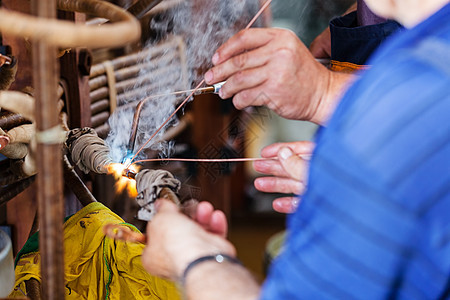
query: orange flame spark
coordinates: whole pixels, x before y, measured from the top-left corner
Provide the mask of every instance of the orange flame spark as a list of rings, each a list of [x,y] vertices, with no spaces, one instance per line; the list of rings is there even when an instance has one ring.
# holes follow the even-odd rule
[[[136,181],[122,176],[123,172],[126,168],[127,167],[123,164],[117,163],[113,163],[109,165],[108,164],[107,170],[108,168],[108,174],[109,174],[113,175],[116,181],[115,188],[116,188],[116,192],[120,193],[125,189],[126,189],[130,197],[137,197]],[[129,169],[137,173],[139,169],[136,165],[132,165],[127,169]]]

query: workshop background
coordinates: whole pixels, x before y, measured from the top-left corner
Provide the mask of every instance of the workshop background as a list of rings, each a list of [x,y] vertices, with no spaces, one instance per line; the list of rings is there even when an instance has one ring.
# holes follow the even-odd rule
[[[100,137],[120,149],[127,143],[131,124],[122,124],[117,112],[128,111],[127,120],[133,117],[135,101],[153,95],[163,87],[170,86],[171,91],[192,88],[208,67],[206,60],[213,49],[206,49],[211,45],[202,45],[205,49],[196,62],[206,61],[199,69],[190,66],[198,36],[188,30],[189,22],[203,24],[205,16],[213,17],[213,12],[206,12],[208,0],[191,0],[194,4],[189,18],[179,12],[187,0],[165,0],[138,16],[142,32],[140,40],[120,46],[92,49],[81,47],[58,47],[59,53],[58,87],[56,93],[59,112],[69,129],[85,127],[93,127]],[[143,158],[216,158],[257,157],[264,146],[277,142],[312,140],[317,126],[308,122],[284,120],[263,107],[239,111],[232,107],[231,101],[219,101],[217,94],[199,95],[183,109],[170,124],[174,129],[158,136],[158,144],[144,150]],[[271,202],[280,195],[260,193],[253,186],[253,180],[259,175],[253,171],[251,163],[234,163],[200,164],[176,162],[152,162],[143,164],[143,168],[166,169],[181,181],[180,200],[193,198],[212,202],[216,208],[224,210],[230,223],[229,239],[236,245],[239,258],[262,282],[267,267],[282,242],[286,216],[272,211]],[[12,254],[16,256],[31,234],[39,228],[38,207],[38,182],[33,174],[29,176],[17,175],[13,169],[25,164],[27,155],[39,155],[39,148],[33,149],[30,140],[24,142],[24,157],[12,157],[0,154],[0,227],[12,239]],[[64,171],[61,179],[64,183],[64,216],[70,216],[86,206],[80,202],[71,180],[79,180],[92,192],[92,196],[126,221],[141,230],[145,230],[145,222],[135,219],[139,207],[135,200],[135,194],[125,187],[117,191],[117,176],[101,174],[84,174],[77,169],[73,170],[74,162],[61,161]],[[256,24],[291,29],[307,45],[326,28],[330,19],[343,13],[354,2],[349,0],[273,0],[269,12]],[[15,80],[9,89],[35,96],[37,58],[31,55],[33,47],[30,39],[1,32],[2,53],[13,57],[17,62]],[[0,112],[0,136],[4,136],[16,127],[30,124],[32,120],[21,117],[18,113],[2,108]],[[101,26],[105,22],[94,15],[60,10],[57,15],[58,19],[91,26]],[[0,7],[29,14],[38,10],[38,0],[0,0]],[[236,32],[248,22],[246,14],[236,16],[224,14],[213,26],[228,26]],[[143,109],[142,119],[158,122],[165,116],[154,116],[156,111],[160,112],[167,108],[157,106]],[[136,139],[137,145],[142,145],[155,126],[146,123],[140,125]],[[128,9],[141,1],[134,0],[115,0],[113,4]],[[259,0],[246,0],[248,15],[252,15],[259,6]],[[119,136],[116,131],[121,128],[128,133]],[[176,97],[173,104],[181,102]],[[64,218],[60,214],[53,219]]]

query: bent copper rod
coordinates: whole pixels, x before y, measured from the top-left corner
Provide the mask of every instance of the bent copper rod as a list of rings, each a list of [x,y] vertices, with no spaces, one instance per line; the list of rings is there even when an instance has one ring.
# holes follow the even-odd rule
[[[166,94],[154,95],[146,98],[140,101],[137,106],[134,114],[131,132],[130,138],[127,149],[127,155],[130,155],[134,150],[135,143],[140,116],[143,106],[147,101],[153,99],[166,96],[181,95],[189,93],[193,91],[193,89],[190,90],[180,91]],[[217,94],[225,83],[226,82],[221,82],[210,86],[205,87],[197,90],[195,94],[196,95],[213,93]],[[126,156],[124,160],[128,158]]]

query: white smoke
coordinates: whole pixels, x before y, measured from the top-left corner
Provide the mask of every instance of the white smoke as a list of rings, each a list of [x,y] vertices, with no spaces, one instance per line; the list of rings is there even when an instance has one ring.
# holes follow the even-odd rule
[[[160,68],[166,68],[173,71],[170,75],[154,76],[151,83],[155,88],[143,92],[132,99],[126,99],[127,103],[139,101],[149,96],[173,92],[195,86],[203,79],[203,72],[211,67],[211,58],[217,48],[246,25],[256,13],[259,7],[259,0],[216,0],[204,1],[201,7],[191,1],[186,0],[176,8],[166,13],[161,17],[153,18],[150,24],[150,29],[158,34],[157,41],[148,42],[145,49],[150,49],[165,39],[164,35],[171,34],[182,36],[186,46],[186,57],[188,74],[187,87],[183,84],[182,72],[178,72],[180,63],[180,59],[168,59],[161,65],[161,59],[148,56],[143,59],[141,63],[143,67],[136,82],[134,89],[145,87],[148,82],[149,74],[155,74]],[[153,99],[146,103],[140,117],[134,152],[147,141],[175,109],[174,103],[176,99],[172,96]],[[120,162],[126,154],[134,112],[134,108],[117,110],[109,119],[111,130],[106,140],[111,149],[111,154],[114,161]],[[160,151],[166,156],[170,155],[172,143],[162,142],[155,145],[154,142],[160,139],[164,132],[163,129],[146,147]],[[174,119],[166,127],[175,125],[178,120]],[[166,76],[174,76],[169,85]]]

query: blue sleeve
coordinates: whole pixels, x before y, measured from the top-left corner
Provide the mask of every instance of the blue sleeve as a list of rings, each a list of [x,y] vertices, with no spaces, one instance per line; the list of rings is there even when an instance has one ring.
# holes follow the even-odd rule
[[[387,298],[410,299],[436,299],[449,293],[450,255],[450,105],[450,78],[445,66],[438,66],[433,63],[434,58],[425,59],[416,53],[399,51],[396,55],[373,68],[347,93],[327,128],[320,133],[315,154],[311,163],[309,187],[298,210],[289,220],[288,229],[289,234],[284,252],[274,263],[263,288],[261,299],[374,299]]]

